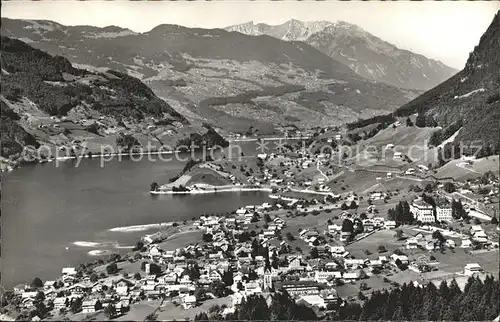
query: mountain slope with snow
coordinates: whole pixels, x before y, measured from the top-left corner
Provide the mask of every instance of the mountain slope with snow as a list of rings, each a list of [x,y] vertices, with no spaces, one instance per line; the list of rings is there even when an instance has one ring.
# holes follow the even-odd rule
[[[399,87],[413,89],[427,90],[456,74],[456,70],[440,62],[409,51],[401,49],[367,32],[358,26],[341,21],[333,23],[325,21],[311,22],[303,22],[296,20],[290,20],[281,25],[272,26],[264,24],[254,24],[253,22],[227,27],[226,30],[239,32],[250,35],[268,35],[285,41],[304,41],[338,61],[349,67],[359,75],[371,80],[384,82]]]
[[[252,36],[220,29],[187,28],[175,25],[160,25],[147,32],[132,35],[124,29],[102,28],[87,26],[65,26],[49,21],[29,21],[2,18],[2,35],[31,40],[30,45],[54,55],[60,55],[82,68],[110,68],[140,79],[161,98],[191,121],[202,123],[206,122],[236,132],[246,132],[250,126],[260,126],[270,128],[291,123],[302,127],[335,125],[390,112],[418,95],[419,91],[404,89],[368,80],[358,75],[346,66],[304,42],[298,41],[285,41],[266,35]],[[319,29],[312,25],[309,34]],[[303,32],[301,37],[306,37],[309,33]]]
[[[333,23],[325,21],[309,22],[304,22],[293,19],[281,25],[275,26],[271,26],[263,23],[255,24],[251,21],[243,24],[231,26],[224,29],[230,31],[234,31],[253,36],[267,35],[286,41],[305,41],[312,35],[323,30]]]

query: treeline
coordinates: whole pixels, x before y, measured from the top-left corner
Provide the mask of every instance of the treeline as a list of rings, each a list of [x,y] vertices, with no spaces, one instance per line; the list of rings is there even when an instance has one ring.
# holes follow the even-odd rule
[[[21,96],[26,96],[38,105],[40,109],[51,115],[64,115],[77,104],[79,97],[75,97],[68,93],[71,89],[61,86],[51,84],[47,82],[66,82],[62,73],[66,73],[78,76],[83,76],[89,72],[73,68],[70,62],[65,58],[58,56],[54,57],[42,51],[35,49],[19,40],[13,39],[6,37],[1,37],[1,63],[2,67],[8,74],[2,75],[2,94],[8,99],[15,101],[19,100]]]
[[[429,146],[437,146],[441,144],[441,143],[449,138],[460,129],[463,125],[463,124],[462,120],[457,120],[459,121],[454,122],[442,130],[438,130],[432,133],[431,137],[429,141]]]
[[[286,291],[273,293],[270,306],[262,295],[252,295],[243,300],[234,313],[223,318],[222,311],[219,307],[212,309],[205,313],[201,313],[195,316],[194,321],[209,321],[220,320],[233,321],[237,320],[242,321],[257,321],[296,320],[307,321],[318,320],[318,316],[312,308],[298,304],[290,297]]]
[[[178,179],[183,175],[189,171],[196,165],[202,162],[202,160],[195,160],[190,158],[186,163],[183,169],[180,173],[173,177],[169,179],[169,182],[174,182]]]
[[[82,88],[79,86],[60,86],[51,84],[46,82],[39,76],[24,71],[15,73],[9,72],[9,75],[2,75],[2,91],[5,97],[12,101],[19,101],[22,96],[27,97],[37,105],[39,109],[50,115],[65,115],[81,101],[81,97],[76,93],[80,92]]]
[[[452,211],[452,217],[455,219],[462,219],[468,221],[469,219],[469,215],[468,217],[467,213],[463,207],[461,200],[456,201],[458,200],[453,199],[451,203]]]
[[[323,314],[322,319],[339,321],[354,320],[366,321],[371,320],[402,321],[424,320],[435,321],[440,320],[459,321],[491,321],[499,315],[499,296],[500,286],[499,281],[488,275],[483,281],[477,277],[470,277],[462,291],[454,278],[449,284],[443,280],[438,287],[431,282],[425,285],[417,286],[411,283],[389,290],[375,290],[362,304],[346,302],[345,306],[340,306],[336,310],[328,311]],[[197,314],[193,320],[198,321],[243,320],[275,320],[319,320],[320,312],[307,306],[298,304],[285,292],[280,291],[271,295],[270,306],[264,297],[255,295],[250,296],[239,305],[233,314],[223,315],[223,307],[214,306],[207,312]]]
[[[483,157],[500,154],[500,140],[498,139],[500,134],[500,125],[498,120],[500,119],[500,101],[497,101],[491,104],[485,104],[481,101],[474,105],[464,119],[465,120],[464,125],[457,138],[459,140],[468,144],[473,144],[482,147],[477,157]]]
[[[280,86],[274,87],[264,87],[263,90],[253,90],[232,96],[224,97],[211,97],[204,100],[200,102],[200,107],[204,105],[210,106],[214,106],[240,103],[241,104],[253,104],[252,99],[262,96],[281,96],[288,93],[291,93],[305,90],[305,87],[301,85],[285,84]]]
[[[179,187],[176,186],[172,187],[172,191],[175,192],[185,192],[189,191],[189,189],[182,185],[177,186]]]
[[[500,143],[498,139],[500,129],[498,120],[500,116],[500,94],[498,90],[500,83],[498,72],[500,61],[497,54],[499,45],[498,43],[499,33],[498,23],[499,19],[497,14],[487,31],[483,35],[479,44],[471,54],[464,69],[447,80],[398,108],[392,115],[396,117],[408,117],[414,114],[420,114],[417,126],[421,126],[427,122],[423,121],[423,115],[433,115],[444,129],[450,125],[457,126],[454,122],[462,120],[463,124],[456,141],[460,140],[467,145],[474,143],[483,146],[478,157],[500,154]],[[442,133],[436,133],[433,139],[433,144],[437,145],[447,138],[448,134]],[[485,88],[484,92],[460,98],[458,97],[480,88]],[[479,68],[487,63],[490,68]],[[376,119],[368,123],[375,123]],[[432,121],[425,126],[432,125]]]
[[[366,139],[370,138],[374,136],[380,131],[388,127],[389,124],[382,123],[378,123],[377,126],[368,131],[363,131],[363,136],[358,133],[351,133],[347,134],[347,137],[354,143],[362,139]]]
[[[120,133],[120,135],[116,137],[116,142],[117,146],[122,148],[126,151],[129,151],[135,147],[139,147],[140,145],[139,141],[134,137],[131,135]]]
[[[401,201],[393,208],[388,210],[388,219],[396,222],[396,225],[399,226],[405,224],[412,224],[416,221],[413,215],[410,211],[410,207],[407,201]]]
[[[402,117],[410,116],[417,113],[424,113],[428,111],[431,107],[436,106],[440,102],[444,100],[447,96],[451,96],[454,94],[450,94],[450,89],[453,89],[455,85],[460,81],[461,73],[458,73],[442,83],[422,94],[417,97],[411,101],[397,109],[394,113],[395,116]]]
[[[396,122],[396,120],[392,114],[387,114],[389,115],[383,115],[375,116],[371,118],[367,119],[362,119],[355,122],[349,123],[346,125],[348,130],[352,130],[357,128],[361,128],[375,123],[381,123],[384,128],[395,122]]]
[[[416,118],[415,122],[415,126],[420,127],[435,127],[438,125],[431,114],[426,114],[423,112],[419,112]]]
[[[224,148],[229,146],[229,142],[216,132],[213,128],[206,124],[207,131],[203,134],[195,133],[191,133],[189,137],[183,138],[178,140],[175,147],[180,147],[186,150],[191,147],[199,147],[197,148],[203,147],[207,148],[214,147],[222,147]]]
[[[358,133],[348,133],[347,136],[352,143],[355,143],[362,139],[366,139],[370,138],[374,136],[382,130],[387,128],[391,124],[397,121],[391,114],[386,115],[381,115],[370,118],[369,119],[359,120],[356,122],[350,123],[346,125],[348,130],[352,131],[353,130],[362,128],[372,124],[378,124],[373,128],[362,132],[362,136]]]
[[[431,282],[424,286],[416,286],[412,283],[390,290],[374,291],[371,296],[362,305],[350,303],[328,316],[329,320],[421,320],[435,321],[440,320],[459,321],[490,321],[499,316],[499,296],[500,286],[499,281],[488,275],[483,282],[477,277],[470,277],[462,291],[454,278],[449,285],[443,280],[438,288]]]
[[[25,72],[47,81],[64,81],[63,73],[78,75],[83,75],[87,73],[86,71],[73,68],[71,64],[66,58],[59,56],[52,56],[42,51],[36,49],[19,40],[1,36],[1,43],[2,57],[1,61],[3,69],[10,73]]]

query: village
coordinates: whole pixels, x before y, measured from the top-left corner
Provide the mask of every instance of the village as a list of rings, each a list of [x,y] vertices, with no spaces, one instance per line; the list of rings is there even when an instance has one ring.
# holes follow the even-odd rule
[[[485,214],[490,202],[498,203],[498,179],[490,175],[464,182],[434,182],[421,187],[417,184],[400,184],[410,174],[374,173],[369,186],[374,189],[363,189],[348,177],[354,170],[340,169],[341,165],[327,165],[328,156],[301,153],[296,158],[280,154],[263,154],[237,162],[224,160],[197,164],[189,173],[198,173],[197,178],[213,178],[210,185],[201,180],[186,187],[202,190],[225,185],[247,185],[269,189],[270,201],[259,205],[247,205],[225,215],[202,214],[190,221],[173,225],[172,229],[144,236],[131,253],[121,256],[117,254],[85,265],[63,268],[59,278],[43,282],[37,278],[29,285],[19,285],[4,297],[3,318],[18,316],[33,320],[86,320],[90,318],[137,319],[154,318],[166,320],[193,318],[196,314],[210,310],[219,310],[222,316],[235,312],[242,301],[252,295],[267,294],[280,290],[286,291],[297,303],[313,308],[318,315],[335,310],[349,302],[362,301],[374,291],[407,283],[421,285],[456,279],[462,286],[470,275],[484,277],[491,273],[498,278],[498,241],[499,229],[497,217]],[[488,193],[477,193],[478,189],[488,189]]]
[[[397,287],[403,283],[411,283],[416,286],[454,280],[463,287],[470,275],[484,278],[491,274],[498,278],[498,212],[499,182],[494,173],[486,172],[460,180],[434,178],[436,171],[418,162],[413,162],[403,153],[395,151],[394,144],[381,144],[386,159],[379,161],[380,157],[347,157],[337,145],[345,141],[345,133],[330,129],[306,134],[315,137],[308,148],[292,141],[278,142],[276,151],[263,151],[255,156],[243,156],[189,161],[184,170],[167,185],[151,184],[151,195],[174,192],[183,194],[261,191],[269,194],[268,201],[258,205],[247,205],[225,214],[199,214],[189,221],[171,223],[168,229],[144,236],[129,254],[115,254],[84,265],[63,268],[59,278],[43,282],[36,277],[30,285],[19,285],[4,295],[2,319],[59,320],[85,320],[92,318],[151,320],[193,319],[195,315],[211,310],[223,317],[234,313],[248,296],[269,294],[284,290],[296,303],[312,308],[317,316],[338,310],[347,303],[362,302],[375,291]],[[473,173],[474,158],[462,158],[452,170]],[[314,143],[326,144],[326,149],[314,148]]]

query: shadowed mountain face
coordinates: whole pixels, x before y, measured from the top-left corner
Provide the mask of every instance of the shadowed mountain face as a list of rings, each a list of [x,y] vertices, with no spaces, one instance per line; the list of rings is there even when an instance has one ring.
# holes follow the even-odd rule
[[[100,28],[83,26],[75,27],[64,26],[50,21],[34,21],[2,19],[2,34],[19,39],[51,54],[64,56],[76,66],[94,70],[98,68],[110,68],[139,78],[172,107],[192,121],[211,122],[229,130],[242,131],[253,125],[279,125],[291,123],[301,126],[335,125],[392,111],[420,93],[419,91],[402,89],[362,78],[346,66],[304,42],[284,41],[265,35],[255,37],[219,29],[194,29],[171,25],[161,25],[148,32],[139,34],[117,27]]]
[[[15,101],[22,97],[26,97],[36,104],[40,110],[49,115],[66,115],[74,108],[82,104],[99,111],[105,115],[116,117],[128,117],[140,120],[147,116],[166,117],[173,121],[185,122],[185,118],[163,101],[157,98],[151,90],[138,79],[115,71],[109,71],[105,73],[92,72],[74,67],[66,58],[59,56],[53,56],[34,48],[19,40],[6,37],[2,37],[1,51],[2,55],[2,94],[5,98]]]
[[[69,136],[73,133],[78,137],[105,136],[104,123],[95,119],[103,120],[108,117],[116,123],[127,121],[134,123],[140,123],[147,119],[155,119],[165,125],[177,123],[187,125],[187,120],[164,101],[160,99],[141,81],[126,74],[114,71],[96,72],[75,68],[65,57],[53,56],[34,48],[19,40],[1,36],[1,81],[2,91],[0,96],[2,120],[1,128],[2,140],[1,155],[5,157],[18,156],[26,145],[37,147],[40,141],[54,146],[67,143],[73,139]],[[60,118],[69,118],[63,126],[51,121]]]
[[[463,125],[455,140],[469,144],[473,143],[490,147],[497,155],[500,150],[499,136],[500,124],[500,54],[500,12],[498,12],[487,30],[480,39],[479,43],[469,57],[464,69],[450,79],[430,90],[398,109],[394,114],[403,116],[421,112],[432,115],[442,127],[452,126],[460,121]]]
[[[382,82],[404,88],[427,90],[449,78],[458,71],[440,62],[409,51],[400,49],[389,43],[369,33],[357,26],[344,22],[333,23],[324,21],[310,22],[303,22],[296,20],[291,20],[281,25],[273,26],[262,24],[253,24],[253,22],[228,27],[227,30],[236,31],[250,35],[267,35],[288,41],[300,40],[307,43],[336,60],[349,67],[359,75],[368,79]]]

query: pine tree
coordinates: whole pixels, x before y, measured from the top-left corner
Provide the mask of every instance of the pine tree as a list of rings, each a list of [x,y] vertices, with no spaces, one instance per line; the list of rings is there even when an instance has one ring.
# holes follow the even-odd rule
[[[457,298],[458,296],[462,294],[462,292],[455,278],[453,278],[449,286],[449,293],[450,299]]]
[[[490,304],[485,313],[485,319],[488,320],[492,320],[499,316],[500,312],[500,301],[499,296],[500,296],[499,292],[500,288],[500,282],[499,280],[495,280],[490,282],[491,284],[490,289],[491,287],[491,291],[489,299],[489,304]]]
[[[234,282],[233,277],[233,273],[231,269],[225,271],[222,276],[222,280],[227,287],[230,287]]]
[[[319,255],[318,251],[316,247],[312,247],[311,251],[310,252],[310,257],[313,259],[315,259],[319,257]]]
[[[293,309],[295,303],[293,302],[286,292],[278,292],[273,296],[273,300],[271,305],[269,309],[270,311],[270,320],[295,320],[295,315]]]
[[[238,311],[238,315],[237,316],[238,320],[269,320],[270,314],[269,309],[265,300],[262,296],[253,295],[248,297],[243,301]]]
[[[461,309],[460,318],[466,320],[472,321],[476,321],[481,320],[482,313],[478,311],[479,304],[483,291],[483,284],[479,278],[470,277],[467,282],[461,300]]]
[[[447,283],[444,279],[440,284],[439,289],[439,296],[445,300],[446,302],[449,300],[450,296],[450,291]]]
[[[399,321],[406,320],[402,306],[397,306],[395,309],[391,319],[389,320]]]
[[[434,283],[430,282],[426,285],[425,290],[425,292],[423,305],[423,309],[425,313],[425,319],[428,320],[434,321],[438,319],[439,317],[439,313],[437,305],[436,306],[438,297],[439,299],[438,292],[438,291]]]
[[[460,301],[458,297],[454,298],[452,298],[448,305],[441,313],[441,320],[454,321],[455,321],[459,320],[460,308]]]
[[[261,247],[260,243],[257,238],[254,238],[251,245],[252,251],[252,256],[254,256],[254,257],[259,255],[261,251]]]
[[[426,125],[426,117],[424,113],[420,112],[417,116],[416,118],[415,125],[418,127],[425,127]]]
[[[271,265],[269,255],[269,248],[267,247],[265,247],[263,251],[264,252],[265,262],[264,270],[267,271],[271,271]]]

